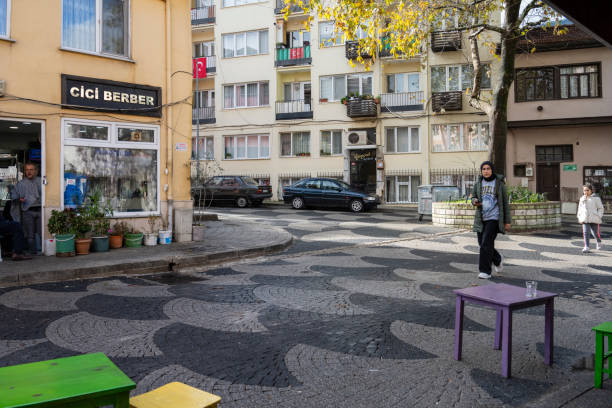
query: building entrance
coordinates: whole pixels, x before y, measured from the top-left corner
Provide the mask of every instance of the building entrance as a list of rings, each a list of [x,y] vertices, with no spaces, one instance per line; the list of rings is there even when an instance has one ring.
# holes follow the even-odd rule
[[[376,193],[376,149],[358,149],[349,151],[350,171],[350,179],[349,184],[354,188],[358,190],[373,194]]]
[[[42,250],[42,208],[44,201],[41,182],[42,152],[41,148],[42,124],[35,122],[11,120],[0,118],[0,209],[5,219],[20,222],[24,230],[24,234],[28,240],[29,252],[39,254]],[[3,237],[7,240],[2,242],[2,252],[10,251],[10,237]]]

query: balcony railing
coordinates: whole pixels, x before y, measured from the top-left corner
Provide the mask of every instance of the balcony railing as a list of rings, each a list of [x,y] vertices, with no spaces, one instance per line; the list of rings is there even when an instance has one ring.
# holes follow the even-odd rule
[[[461,31],[457,30],[451,30],[449,31],[438,31],[432,32],[431,43],[431,47],[433,52],[448,51],[454,51],[462,49],[461,36]]]
[[[276,55],[275,66],[280,67],[285,66],[308,65],[312,63],[310,44],[306,46],[297,48],[276,48]]]
[[[463,94],[461,91],[453,91],[451,92],[446,92],[432,93],[432,110],[436,112],[440,112],[444,108],[444,111],[458,111],[462,110],[462,106]]]
[[[423,110],[424,104],[424,95],[423,91],[416,91],[414,92],[386,93],[381,95],[381,113],[387,112],[410,111],[416,111]]]
[[[377,117],[377,107],[376,102],[372,99],[365,99],[353,98],[348,100],[346,104],[347,108],[347,116],[352,118],[359,117]]]
[[[313,118],[313,114],[310,99],[306,99],[304,100],[282,101],[277,101],[275,105],[276,113],[276,120],[301,119],[309,119]]]
[[[210,107],[193,108],[192,124],[198,124],[196,123],[205,124],[216,123],[215,112],[215,107],[213,106]]]
[[[285,1],[283,0],[276,0],[275,14],[282,14],[282,10],[284,9],[285,5]],[[298,5],[294,5],[290,7],[290,11],[293,13],[303,13],[303,9],[299,6]],[[304,6],[308,6],[309,2],[306,0],[307,1],[303,1]]]
[[[194,58],[206,58],[206,73],[215,73],[216,71],[216,57],[213,55],[209,56],[205,56],[197,57]]]
[[[357,58],[359,54],[359,42],[357,41],[346,41],[345,46],[345,50],[346,58],[350,60],[352,60],[357,59]],[[363,50],[362,49],[361,56],[363,59],[370,58],[372,57],[368,53]]]
[[[215,6],[213,2],[210,6],[207,6],[196,8],[191,9],[191,22],[192,26],[202,25],[215,23]]]

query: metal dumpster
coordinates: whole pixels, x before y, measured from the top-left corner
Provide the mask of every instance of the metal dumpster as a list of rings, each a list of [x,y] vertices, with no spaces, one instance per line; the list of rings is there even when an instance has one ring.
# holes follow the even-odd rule
[[[422,185],[418,187],[418,207],[419,221],[422,221],[423,215],[432,215],[432,203],[452,200],[456,200],[460,198],[460,191],[457,186],[433,185]]]

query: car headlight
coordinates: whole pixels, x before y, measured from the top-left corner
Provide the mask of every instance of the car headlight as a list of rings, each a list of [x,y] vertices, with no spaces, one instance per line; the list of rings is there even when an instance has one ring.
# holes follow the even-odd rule
[[[371,201],[375,201],[376,199],[376,197],[370,196],[366,197],[366,200]]]

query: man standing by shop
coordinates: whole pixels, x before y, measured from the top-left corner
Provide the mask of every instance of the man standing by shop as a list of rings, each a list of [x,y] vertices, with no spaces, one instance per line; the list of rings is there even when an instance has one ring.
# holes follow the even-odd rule
[[[41,239],[41,181],[38,175],[37,167],[34,163],[28,162],[24,167],[25,178],[18,182],[15,188],[15,192],[21,204],[21,219],[24,231],[28,244],[30,253],[37,254],[37,239]]]

